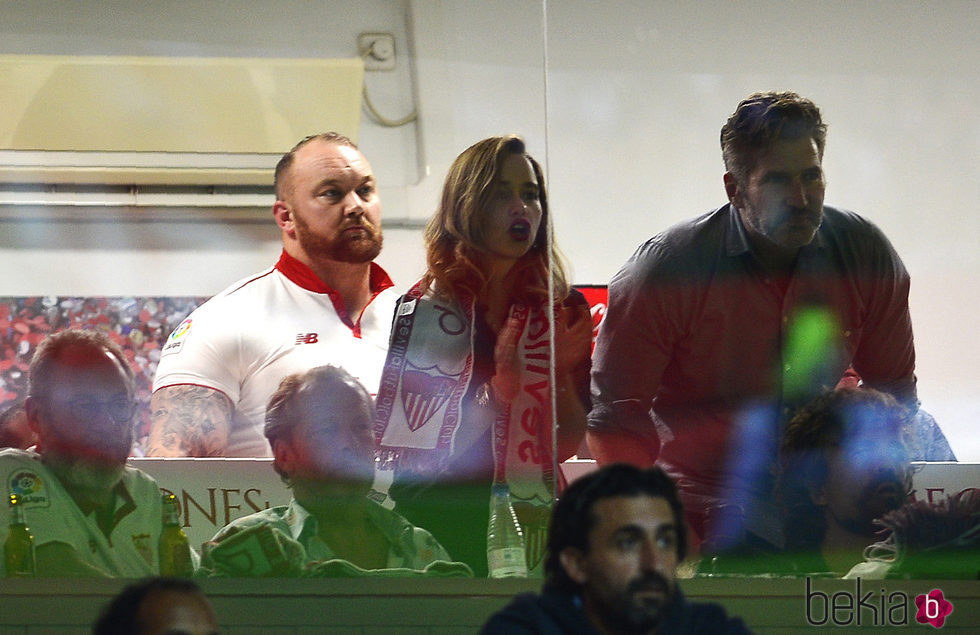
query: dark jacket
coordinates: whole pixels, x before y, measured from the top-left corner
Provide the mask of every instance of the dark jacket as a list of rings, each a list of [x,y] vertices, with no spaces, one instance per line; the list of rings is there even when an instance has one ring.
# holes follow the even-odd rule
[[[598,635],[598,631],[590,623],[583,610],[578,597],[563,592],[546,590],[540,594],[526,593],[517,595],[508,605],[490,617],[480,632],[485,635],[518,635],[525,634],[548,635]],[[738,635],[751,633],[740,618],[728,617],[723,607],[715,603],[689,603],[678,588],[665,622],[661,624],[658,635],[687,634],[727,634]]]

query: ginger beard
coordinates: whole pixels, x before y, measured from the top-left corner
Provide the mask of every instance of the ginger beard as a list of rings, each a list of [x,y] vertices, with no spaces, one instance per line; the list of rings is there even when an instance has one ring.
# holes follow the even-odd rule
[[[357,264],[373,261],[382,251],[383,237],[380,227],[375,226],[363,215],[352,219],[345,217],[336,235],[332,237],[313,232],[301,215],[294,215],[296,238],[303,251],[313,257],[322,258],[334,261]]]

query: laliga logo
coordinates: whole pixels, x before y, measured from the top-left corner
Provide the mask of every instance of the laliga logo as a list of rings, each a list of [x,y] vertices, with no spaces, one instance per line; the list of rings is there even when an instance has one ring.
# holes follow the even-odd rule
[[[29,472],[20,472],[13,477],[10,482],[13,492],[19,495],[24,496],[32,494],[40,490],[42,486],[42,481],[36,474]]]
[[[938,589],[934,589],[927,594],[919,595],[915,597],[915,603],[918,608],[916,619],[917,623],[925,624],[927,623],[938,629],[943,627],[946,617],[953,612],[953,604],[945,599],[942,591]]]
[[[187,318],[171,333],[170,338],[171,340],[175,340],[181,337],[190,329],[192,322],[191,318]]]

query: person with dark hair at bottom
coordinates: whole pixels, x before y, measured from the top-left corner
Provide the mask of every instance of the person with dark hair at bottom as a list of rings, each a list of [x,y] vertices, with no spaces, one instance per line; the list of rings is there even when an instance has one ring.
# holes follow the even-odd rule
[[[750,632],[741,619],[728,617],[721,605],[688,602],[678,586],[675,569],[686,555],[688,544],[682,505],[673,482],[660,468],[641,469],[627,464],[611,464],[573,482],[557,502],[552,515],[545,565],[546,580],[541,594],[520,594],[506,607],[489,618],[481,632],[485,635],[544,634],[676,634],[687,633],[740,634]]]
[[[190,580],[158,577],[146,579],[126,586],[102,611],[92,629],[92,635],[217,635],[219,631],[215,613],[209,601],[197,584]]]

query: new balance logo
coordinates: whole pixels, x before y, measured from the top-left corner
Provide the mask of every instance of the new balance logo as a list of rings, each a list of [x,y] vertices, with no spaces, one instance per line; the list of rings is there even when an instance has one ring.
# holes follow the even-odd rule
[[[296,335],[296,345],[305,344],[313,344],[318,342],[318,333],[307,333],[305,334],[301,333]]]

